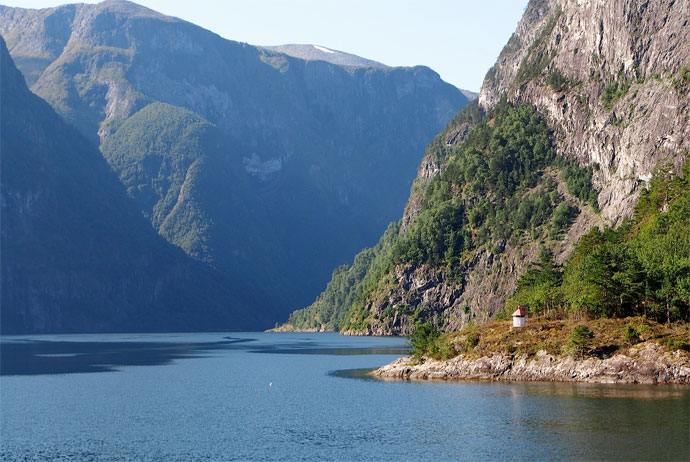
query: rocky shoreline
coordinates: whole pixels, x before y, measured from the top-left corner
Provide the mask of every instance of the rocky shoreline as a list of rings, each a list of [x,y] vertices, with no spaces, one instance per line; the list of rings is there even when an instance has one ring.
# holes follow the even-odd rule
[[[577,360],[570,356],[553,356],[542,350],[533,356],[529,357],[501,353],[477,358],[462,354],[446,361],[435,360],[427,357],[416,360],[411,357],[401,358],[372,372],[374,376],[385,379],[426,380],[452,380],[475,379],[513,381],[549,381],[605,383],[631,383],[654,384],[663,383],[690,384],[690,352],[679,350],[671,352],[654,342],[646,342],[607,359],[589,358]]]

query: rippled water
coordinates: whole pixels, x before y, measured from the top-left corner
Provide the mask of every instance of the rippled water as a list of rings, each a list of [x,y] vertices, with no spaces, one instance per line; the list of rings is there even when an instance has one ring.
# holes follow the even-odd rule
[[[394,460],[688,460],[690,456],[690,387],[673,386],[632,386],[547,383],[437,382],[378,381],[365,372],[394,359],[404,353],[404,339],[345,337],[334,334],[231,334],[77,335],[3,338],[0,362],[0,455],[3,460]]]

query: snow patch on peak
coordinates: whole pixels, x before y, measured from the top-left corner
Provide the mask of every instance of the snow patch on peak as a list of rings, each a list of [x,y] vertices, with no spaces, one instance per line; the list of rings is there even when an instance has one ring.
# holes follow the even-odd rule
[[[321,46],[316,45],[312,45],[314,48],[318,50],[326,53],[330,53],[333,54],[337,52]]]

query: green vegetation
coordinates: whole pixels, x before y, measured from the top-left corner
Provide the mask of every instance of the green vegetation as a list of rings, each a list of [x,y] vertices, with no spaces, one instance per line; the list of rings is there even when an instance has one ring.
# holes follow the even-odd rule
[[[556,266],[549,252],[543,252],[541,258],[518,280],[516,293],[508,302],[505,312],[510,312],[517,305],[530,306],[530,313],[543,315],[551,319],[576,315],[588,317],[618,317],[643,315],[660,322],[690,322],[690,164],[686,163],[679,175],[673,175],[669,169],[661,169],[640,196],[633,219],[616,228],[595,229],[582,238],[570,258],[563,267]]]
[[[432,142],[427,145],[425,155],[429,155],[433,156],[434,160],[438,162],[445,162],[453,152],[453,146],[447,142],[448,133],[453,130],[457,129],[466,124],[470,127],[474,127],[484,119],[485,114],[478,103],[478,99],[469,103],[453,117],[447,125],[446,129],[436,136]]]
[[[556,92],[562,92],[567,91],[571,87],[572,83],[561,71],[557,69],[553,69],[548,75],[546,80],[548,85]]]
[[[558,235],[578,211],[565,204],[561,206],[563,199],[558,193],[555,181],[545,174],[547,167],[555,164],[556,155],[552,143],[551,134],[544,120],[533,107],[527,105],[517,106],[502,101],[486,121],[479,124],[454,151],[453,156],[442,174],[430,181],[425,192],[423,209],[408,232],[395,243],[392,250],[392,257],[395,264],[407,263],[420,264],[426,263],[438,266],[452,266],[462,258],[463,253],[497,240],[517,240],[524,234],[534,237]]]
[[[208,261],[213,247],[209,240],[210,220],[196,198],[180,203],[180,194],[184,181],[189,185],[197,183],[202,170],[201,166],[211,156],[219,157],[218,148],[222,142],[221,135],[215,126],[191,111],[164,103],[157,102],[148,105],[124,121],[117,131],[103,142],[100,149],[112,167],[119,175],[128,192],[161,235],[182,248],[191,256]]]
[[[351,267],[342,266],[335,270],[331,279],[326,288],[313,304],[293,313],[284,327],[301,330],[319,329],[334,330],[365,330],[372,315],[365,309],[369,296],[376,291],[380,284],[386,285],[391,283],[392,278],[388,277],[383,281],[384,276],[393,269],[394,263],[391,253],[392,247],[398,239],[399,224],[390,224],[387,230],[374,248],[365,248],[356,256]],[[455,152],[455,148],[447,144],[446,139],[449,133],[465,124],[471,128],[481,122],[485,115],[476,100],[463,108],[449,123],[446,129],[436,137],[427,147],[427,155],[432,155],[438,162],[443,162]],[[424,194],[423,187],[419,185],[419,194]],[[414,311],[403,306],[402,311]]]
[[[35,77],[44,67],[37,92],[95,144],[103,141],[103,152],[131,196],[157,232],[191,256],[226,272],[241,273],[259,287],[269,288],[285,318],[294,308],[309,305],[324,288],[325,280],[336,266],[348,262],[362,247],[373,245],[391,220],[397,220],[425,145],[468,100],[458,89],[440,80],[432,70],[423,67],[405,68],[353,67],[307,61],[224,39],[199,27],[190,32],[188,23],[150,16],[145,28],[128,29],[128,40],[103,40],[112,25],[107,16],[114,13],[126,23],[139,15],[137,8],[113,6],[95,9],[85,16],[78,39],[66,41],[76,23],[47,11],[35,13],[37,22],[49,20],[52,32],[29,37],[33,20],[22,14],[12,26],[21,39],[50,59],[25,61],[25,69]],[[159,33],[186,36],[186,48],[161,47],[150,41]],[[24,44],[16,49],[17,54],[33,53]],[[404,87],[410,90],[402,99],[395,91]],[[50,37],[59,28],[59,38]],[[429,85],[414,85],[422,79]]]
[[[690,62],[680,68],[674,77],[672,81],[673,88],[682,95],[687,95],[690,91]]]
[[[412,354],[418,358],[424,355],[440,360],[448,359],[461,354],[470,359],[498,354],[512,354],[518,356],[533,357],[538,351],[543,350],[552,355],[562,356],[576,354],[580,357],[590,357],[605,358],[617,353],[623,353],[629,348],[643,342],[653,342],[668,350],[682,350],[689,351],[690,324],[681,323],[665,326],[641,316],[628,318],[602,318],[583,321],[551,320],[543,318],[531,318],[525,328],[510,329],[510,320],[496,320],[480,326],[468,326],[460,331],[436,336],[427,335],[424,342],[417,348],[412,346]],[[629,335],[630,330],[635,332],[635,338],[631,341]]]
[[[333,308],[332,313],[350,311],[342,323],[342,315],[325,314],[332,309],[318,308],[316,303],[290,320],[294,327],[340,326],[342,330],[366,330],[374,316],[366,308],[372,300],[385,295],[395,284],[394,268],[399,265],[430,265],[440,269],[450,278],[461,280],[462,261],[478,249],[487,246],[496,253],[502,252],[507,242],[517,246],[537,240],[548,241],[561,238],[580,210],[558,193],[558,168],[564,169],[563,178],[573,194],[596,206],[596,194],[591,186],[591,168],[582,168],[557,158],[553,145],[552,134],[545,121],[533,107],[528,105],[513,105],[503,100],[488,114],[482,114],[471,106],[461,112],[448,127],[461,123],[475,124],[473,128],[459,144],[447,145],[442,134],[428,148],[441,152],[447,166],[440,175],[427,182],[421,198],[421,210],[406,233],[385,240],[387,244],[374,258],[357,257],[364,263],[357,273],[365,279],[353,278],[341,271],[335,273],[331,282],[341,295],[337,297],[323,295]],[[387,311],[378,315],[379,320],[403,313],[420,325],[428,322],[428,313],[422,304],[418,306],[389,307]],[[334,319],[340,320],[329,324]]]
[[[588,326],[584,325],[577,325],[574,329],[571,338],[571,343],[575,348],[577,353],[579,353],[580,357],[583,357],[586,349],[588,348],[591,342],[594,337],[594,333]],[[626,328],[626,339],[628,332]]]
[[[435,351],[437,347],[436,339],[438,338],[439,334],[435,327],[427,323],[425,323],[418,326],[417,327],[412,335],[408,337],[408,340],[412,349],[412,353],[415,358],[419,358],[423,354],[429,351]]]
[[[622,70],[613,80],[605,86],[601,98],[605,108],[610,111],[618,100],[619,100],[625,96],[633,83],[633,79],[627,79]]]
[[[595,211],[599,211],[597,193],[592,184],[593,166],[580,167],[576,162],[559,158],[559,165],[562,172],[561,177],[566,184],[569,193],[577,197],[585,203],[591,206]]]
[[[270,305],[261,295],[247,296],[248,288],[243,281],[218,272],[191,258],[159,236],[127,195],[121,183],[96,148],[58,115],[49,105],[29,90],[0,37],[0,98],[2,102],[0,149],[2,153],[1,185],[2,205],[2,274],[13,274],[10,279],[3,277],[0,305],[0,328],[2,333],[208,330],[213,329],[256,329],[262,327],[266,317],[274,314],[265,308]]]

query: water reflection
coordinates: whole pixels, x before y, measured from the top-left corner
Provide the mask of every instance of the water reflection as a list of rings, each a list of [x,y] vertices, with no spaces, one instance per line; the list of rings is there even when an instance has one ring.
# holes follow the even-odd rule
[[[416,460],[689,460],[690,387],[472,381],[382,382],[367,373],[396,356],[351,355],[354,350],[369,352],[404,348],[404,339],[343,337],[335,334],[215,334],[81,335],[3,337],[2,354],[16,362],[42,363],[23,372],[42,375],[0,377],[0,460],[393,460],[401,458]],[[67,371],[121,370],[111,374],[48,374]],[[173,361],[171,366],[131,368],[120,365],[164,364]]]
[[[333,375],[341,377],[360,378],[368,379],[372,377],[376,380],[390,382],[411,382],[436,386],[440,384],[479,384],[495,384],[494,396],[499,397],[508,397],[516,399],[521,399],[526,396],[542,396],[546,395],[562,397],[583,398],[656,399],[672,397],[688,397],[689,385],[669,384],[656,384],[652,385],[640,384],[612,384],[573,382],[502,381],[477,379],[459,379],[455,380],[437,379],[428,380],[393,377],[375,377],[367,373],[366,376],[352,375],[350,370],[334,371]]]
[[[328,355],[406,355],[409,349],[405,347],[377,348],[283,348],[267,347],[265,348],[251,350],[252,353],[288,354],[305,354]]]
[[[653,385],[631,384],[609,384],[566,382],[513,382],[514,390],[520,394],[530,396],[541,396],[548,395],[553,396],[578,398],[585,397],[591,398],[646,399],[655,399],[687,396],[688,385],[675,385],[671,384]]]
[[[370,381],[378,381],[379,379],[373,376],[371,372],[375,369],[365,368],[363,369],[348,369],[331,371],[328,375],[334,377],[353,379],[363,380]]]
[[[251,341],[251,339],[235,339],[227,337],[217,342],[191,343],[185,342],[138,342],[134,341],[96,342],[25,340],[3,342],[0,347],[0,375],[31,375],[100,372],[111,372],[122,366],[148,366],[168,364],[177,359],[202,357],[203,353],[216,349],[231,347]]]
[[[145,366],[166,365],[176,360],[204,357],[218,350],[238,349],[253,353],[273,354],[326,355],[405,355],[407,350],[405,345],[381,346],[365,348],[358,346],[338,346],[324,347],[323,343],[309,339],[291,339],[291,341],[268,343],[259,342],[254,338],[238,338],[226,336],[217,341],[184,341],[182,334],[179,341],[138,341],[136,337],[129,338],[120,336],[115,340],[111,339],[91,341],[55,340],[16,338],[3,341],[0,345],[0,375],[30,375],[105,372],[113,372],[124,366]]]

